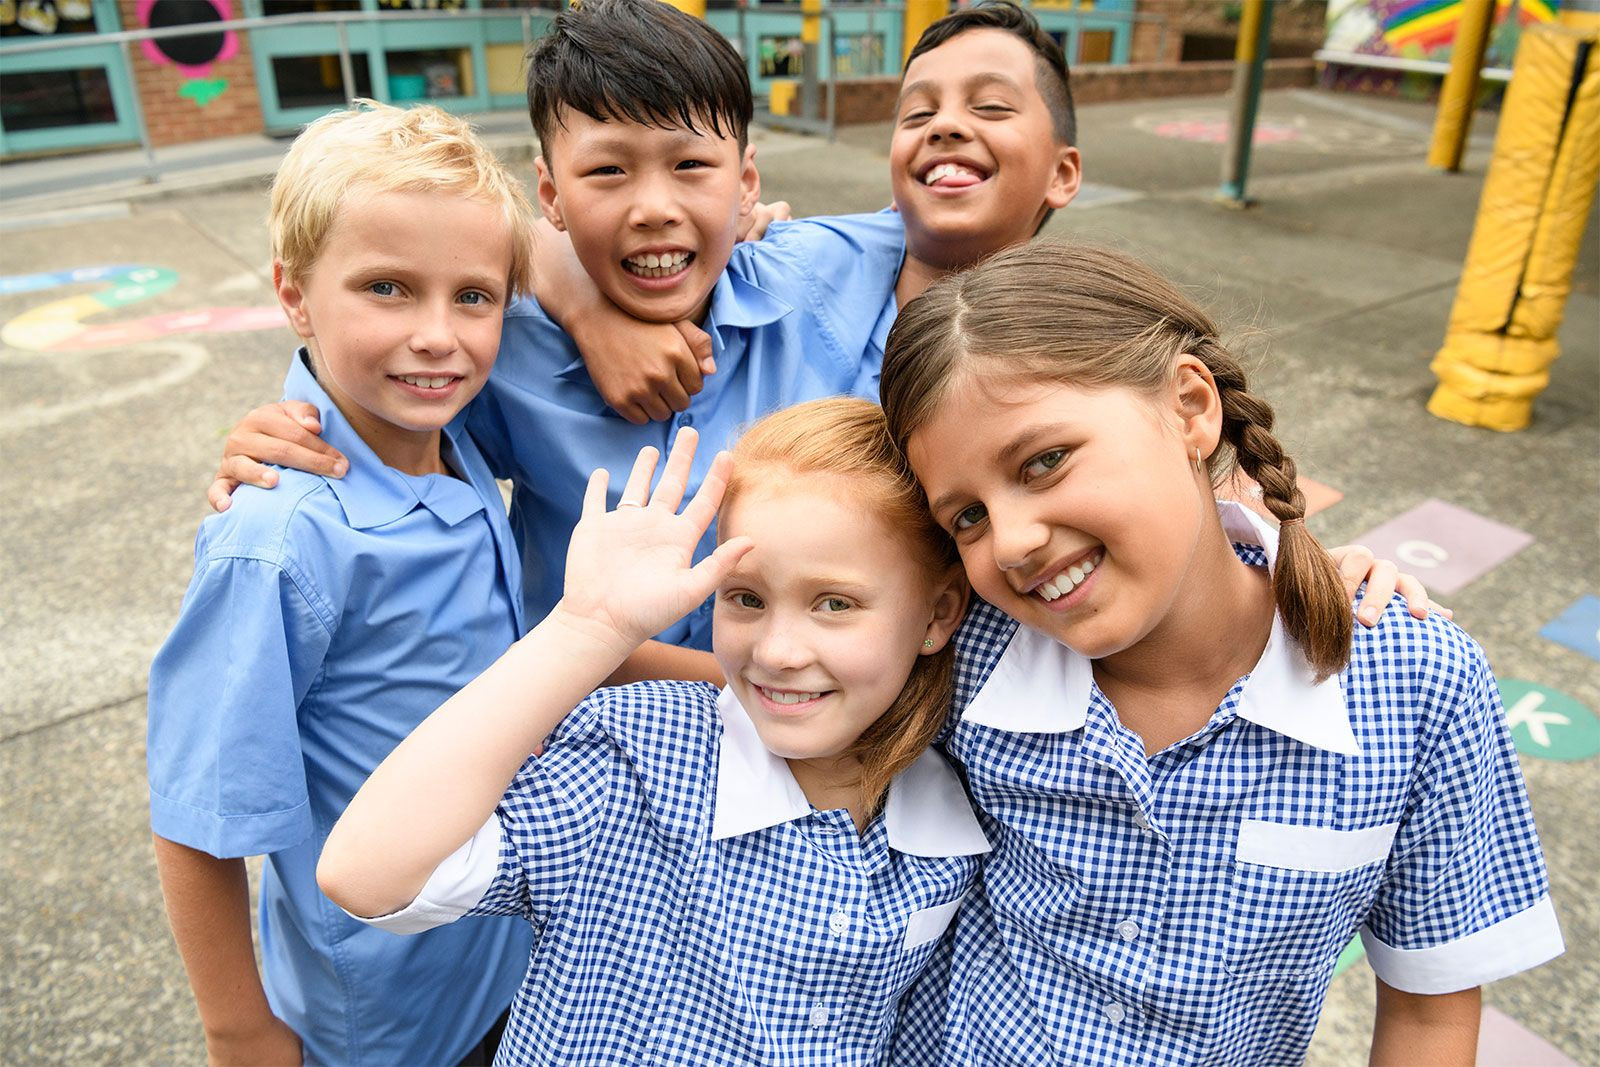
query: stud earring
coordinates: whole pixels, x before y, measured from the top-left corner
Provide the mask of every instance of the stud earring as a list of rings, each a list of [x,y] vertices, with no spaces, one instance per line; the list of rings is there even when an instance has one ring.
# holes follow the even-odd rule
[[[933,639],[929,638],[924,640],[923,645],[924,649],[931,649],[934,647],[934,643]]]

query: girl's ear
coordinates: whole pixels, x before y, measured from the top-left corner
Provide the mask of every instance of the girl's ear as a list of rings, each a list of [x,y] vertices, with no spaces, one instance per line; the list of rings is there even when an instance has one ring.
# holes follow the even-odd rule
[[[314,334],[308,312],[304,303],[304,291],[300,284],[289,277],[281,259],[274,259],[272,265],[273,286],[290,325],[301,338],[311,338]]]
[[[545,157],[541,154],[535,158],[536,176],[536,189],[541,215],[548,220],[559,231],[565,231],[558,192]]]
[[[1187,457],[1193,461],[1197,447],[1203,460],[1215,452],[1221,439],[1222,423],[1222,408],[1219,389],[1210,370],[1201,359],[1186,353],[1178,358],[1174,376],[1173,403]]]
[[[931,655],[943,649],[953,635],[964,617],[969,597],[969,589],[964,570],[958,565],[950,570],[936,585],[932,619],[929,623],[920,652],[923,655]]]

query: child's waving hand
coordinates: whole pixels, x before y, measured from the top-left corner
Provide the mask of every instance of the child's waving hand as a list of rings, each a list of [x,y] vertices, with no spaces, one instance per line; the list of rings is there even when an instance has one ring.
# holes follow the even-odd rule
[[[697,432],[686,428],[678,433],[658,485],[652,494],[649,486],[659,458],[656,448],[641,449],[615,510],[606,511],[607,471],[599,470],[592,475],[586,491],[582,515],[570,541],[563,598],[552,613],[612,644],[624,655],[695,608],[714,590],[751,546],[749,538],[733,538],[719,546],[712,555],[691,567],[694,549],[715,516],[727,484],[732,459],[726,451],[718,454],[698,491],[680,515],[679,511],[697,445]]]

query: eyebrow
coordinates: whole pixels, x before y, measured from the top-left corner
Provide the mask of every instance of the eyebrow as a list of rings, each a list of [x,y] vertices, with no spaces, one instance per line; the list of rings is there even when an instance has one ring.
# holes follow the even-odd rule
[[[1021,93],[1022,87],[1014,80],[1005,74],[990,71],[976,73],[960,82],[960,87],[969,91],[992,84],[997,84]],[[918,92],[934,92],[940,84],[930,79],[924,79],[903,86],[897,103]]]
[[[1013,466],[1023,457],[1031,454],[1037,447],[1040,440],[1064,431],[1064,427],[1054,423],[1041,423],[1025,428],[994,454],[993,465],[1003,468]],[[936,516],[962,498],[961,490],[952,490],[930,500],[929,511]]]

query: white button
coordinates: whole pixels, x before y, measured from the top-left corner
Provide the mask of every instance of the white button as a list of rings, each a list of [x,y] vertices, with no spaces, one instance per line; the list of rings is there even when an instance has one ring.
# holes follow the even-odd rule
[[[1137,828],[1143,831],[1148,831],[1152,828],[1149,821],[1142,811],[1136,811],[1133,822]]]
[[[821,1028],[827,1024],[829,1017],[829,1011],[825,1005],[818,1003],[811,1008],[809,1015],[809,1019],[810,1025],[814,1028]]]
[[[834,912],[829,921],[829,929],[835,937],[842,937],[849,928],[849,917],[843,910]]]
[[[1116,1003],[1112,1003],[1105,1008],[1105,1014],[1109,1021],[1114,1024],[1120,1024],[1127,1018],[1127,1010],[1123,1005]]]
[[[1135,922],[1131,920],[1124,920],[1117,925],[1116,930],[1117,934],[1125,941],[1131,942],[1138,938],[1140,931],[1139,925]]]

